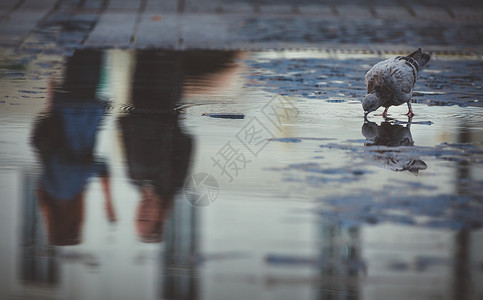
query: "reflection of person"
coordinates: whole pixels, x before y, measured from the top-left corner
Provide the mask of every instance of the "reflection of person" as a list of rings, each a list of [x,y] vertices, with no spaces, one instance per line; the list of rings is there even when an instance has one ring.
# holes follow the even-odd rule
[[[132,103],[133,109],[119,120],[122,133],[129,175],[135,185],[139,188],[141,195],[141,200],[138,205],[135,223],[138,236],[144,242],[158,242],[162,240],[162,229],[175,194],[183,184],[187,172],[192,145],[191,138],[180,129],[178,118],[178,114],[174,109],[181,92],[182,76],[181,54],[152,51],[139,51],[136,56],[136,67],[134,73],[132,92]]]
[[[184,184],[188,169],[192,148],[192,138],[180,128],[178,113],[175,108],[183,92],[198,93],[202,90],[212,90],[218,85],[227,82],[228,75],[222,75],[233,66],[234,52],[190,52],[182,53],[155,51],[137,51],[136,56],[136,65],[133,78],[131,105],[132,109],[125,115],[120,118],[119,123],[122,133],[129,175],[134,184],[138,187],[141,197],[137,210],[135,223],[138,236],[144,242],[158,242],[162,240],[163,226],[173,203],[174,196]],[[191,81],[202,83],[203,88],[198,90],[187,87]]]
[[[370,143],[366,143],[365,146],[385,146],[390,147],[413,146],[414,142],[411,133],[409,124],[405,126],[388,122],[383,122],[379,125],[373,122],[365,121],[362,127],[362,132],[365,138],[373,142]],[[407,170],[412,173],[416,173],[427,168],[427,166],[425,162],[408,154],[403,151],[396,150],[388,148],[386,149],[374,151],[373,160],[380,161],[388,168],[395,171],[403,171]]]
[[[166,114],[138,114],[132,112],[120,119],[130,178],[139,189],[141,193],[141,198],[136,215],[136,231],[143,242],[159,242],[162,237],[162,227],[167,216],[166,212],[171,208],[174,195],[182,185],[187,172],[191,148],[191,138],[181,131],[177,122],[177,116]]]
[[[95,175],[100,176],[105,196],[108,217],[111,221],[115,220],[109,185],[109,176],[106,164],[95,158],[94,151],[97,131],[105,110],[105,105],[96,98],[97,87],[100,75],[101,59],[101,53],[97,51],[77,51],[68,60],[63,84],[56,92],[49,91],[50,95],[47,100],[47,110],[37,122],[33,133],[32,142],[39,154],[44,169],[37,190],[38,199],[41,211],[44,217],[50,243],[57,245],[71,245],[80,243],[80,232],[83,221],[84,207],[85,187],[89,178]]]

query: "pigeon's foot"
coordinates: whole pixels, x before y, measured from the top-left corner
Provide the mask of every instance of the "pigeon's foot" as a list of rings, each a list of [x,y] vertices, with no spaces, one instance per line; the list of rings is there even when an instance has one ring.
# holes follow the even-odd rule
[[[411,101],[407,102],[408,109],[408,113],[406,115],[410,118],[411,118],[415,115],[412,110],[411,102],[409,102]]]
[[[387,115],[388,108],[387,106],[382,114],[382,116],[385,120],[387,118],[388,114]]]

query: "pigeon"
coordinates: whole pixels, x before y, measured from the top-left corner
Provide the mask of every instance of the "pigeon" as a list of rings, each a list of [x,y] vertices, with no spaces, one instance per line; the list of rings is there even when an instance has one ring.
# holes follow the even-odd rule
[[[382,115],[386,119],[389,106],[398,106],[407,103],[409,109],[407,116],[411,119],[414,115],[411,106],[411,100],[413,89],[421,69],[430,59],[430,55],[422,52],[421,47],[419,49],[407,56],[400,56],[382,61],[373,66],[365,75],[365,82],[367,89],[367,94],[362,101],[362,105],[365,112],[365,118],[371,112],[376,110],[381,106],[386,107]]]

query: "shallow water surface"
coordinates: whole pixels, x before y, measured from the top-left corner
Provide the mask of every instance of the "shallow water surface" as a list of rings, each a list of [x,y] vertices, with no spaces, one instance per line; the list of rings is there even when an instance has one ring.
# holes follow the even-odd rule
[[[405,107],[390,107],[388,120],[374,114],[364,121],[360,100],[364,95],[364,72],[384,57],[328,54],[313,52],[251,52],[229,51],[186,52],[99,50],[76,50],[71,56],[25,55],[0,52],[0,196],[1,271],[0,290],[3,299],[35,298],[58,299],[418,299],[482,299],[483,268],[483,118],[482,61],[434,56],[417,83],[413,106],[416,116],[408,121]]]

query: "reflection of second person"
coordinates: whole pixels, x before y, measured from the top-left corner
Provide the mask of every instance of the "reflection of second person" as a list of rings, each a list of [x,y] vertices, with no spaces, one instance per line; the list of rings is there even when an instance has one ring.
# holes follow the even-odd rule
[[[33,130],[32,142],[38,153],[42,164],[42,174],[37,189],[37,196],[50,243],[54,245],[74,245],[81,242],[81,231],[84,218],[84,200],[89,179],[97,175],[100,179],[103,189],[108,218],[112,223],[116,219],[113,208],[109,182],[109,174],[107,166],[103,161],[95,157],[94,151],[98,129],[104,115],[106,105],[97,98],[97,88],[99,83],[102,53],[98,51],[88,50],[77,50],[67,61],[64,79],[59,89],[54,90],[53,83],[49,84],[46,110],[41,114]]]
[[[138,188],[141,196],[137,208],[135,220],[136,232],[142,242],[158,242],[162,241],[163,226],[168,216],[168,212],[172,206],[174,196],[184,183],[188,168],[192,147],[192,138],[182,131],[179,124],[179,117],[174,108],[181,95],[182,76],[181,53],[167,53],[156,51],[139,51],[136,55],[136,64],[133,81],[132,92],[132,109],[119,119],[125,150],[129,177]]]
[[[129,175],[134,184],[138,187],[141,197],[136,214],[136,231],[142,242],[158,242],[162,240],[163,227],[173,203],[173,199],[185,182],[193,146],[193,138],[182,130],[178,113],[175,109],[183,94],[213,94],[219,89],[224,89],[233,84],[237,74],[240,72],[239,65],[234,63],[240,53],[228,51],[184,52],[138,51],[136,55],[136,61],[133,79],[131,104],[133,108],[119,120],[123,138]]]

